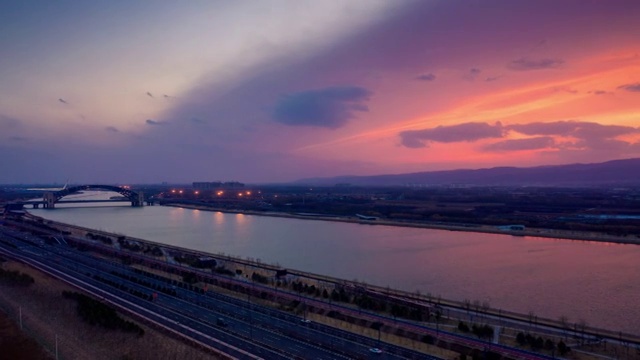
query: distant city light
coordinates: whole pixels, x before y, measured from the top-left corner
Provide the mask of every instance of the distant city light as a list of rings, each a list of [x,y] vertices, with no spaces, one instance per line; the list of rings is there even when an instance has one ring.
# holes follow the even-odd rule
[[[176,191],[177,190],[173,189],[172,188],[171,193],[175,193]]]
[[[195,191],[195,195],[198,195],[199,193],[199,191]]]
[[[183,190],[180,190],[179,193],[182,194],[183,192]]]

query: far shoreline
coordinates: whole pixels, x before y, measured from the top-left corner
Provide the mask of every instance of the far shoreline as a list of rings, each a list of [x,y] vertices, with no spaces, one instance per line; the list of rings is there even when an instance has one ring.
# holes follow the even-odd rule
[[[523,230],[503,230],[491,225],[471,225],[467,226],[448,224],[418,223],[409,221],[387,220],[382,219],[370,220],[365,220],[355,217],[347,217],[335,215],[275,212],[264,212],[251,210],[231,209],[225,209],[200,205],[174,203],[162,205],[188,209],[215,212],[287,218],[297,219],[352,223],[368,225],[381,225],[386,226],[419,228],[454,231],[485,233],[501,235],[506,235],[526,237],[538,237],[565,240],[570,240],[589,241],[620,244],[640,245],[640,234],[635,237],[630,236],[626,237],[615,236],[598,233],[589,233],[577,231],[572,231],[552,229],[526,228]]]

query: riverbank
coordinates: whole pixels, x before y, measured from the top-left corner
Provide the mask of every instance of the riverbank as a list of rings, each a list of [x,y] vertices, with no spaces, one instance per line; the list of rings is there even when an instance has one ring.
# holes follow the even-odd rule
[[[530,237],[518,237],[389,226],[368,226],[328,221],[296,221],[284,218],[252,216],[190,210],[174,207],[150,206],[145,208],[107,207],[93,209],[77,208],[33,211],[37,214],[52,220],[105,230],[123,236],[154,240],[158,243],[216,254],[220,265],[229,261],[227,253],[242,259],[283,266],[288,269],[303,269],[311,273],[404,290],[410,293],[438,296],[463,303],[468,299],[472,304],[485,302],[496,309],[508,309],[525,315],[530,313],[552,319],[569,318],[573,325],[583,319],[589,325],[631,333],[638,333],[632,325],[640,316],[633,306],[638,294],[636,289],[627,285],[639,276],[633,270],[640,256],[638,247],[584,241],[576,242]],[[253,275],[247,267],[243,274]]]
[[[349,297],[353,299],[364,294],[371,298],[394,299],[401,305],[421,306],[427,311],[432,312],[441,307],[447,310],[443,318],[449,318],[449,309],[451,313],[450,325],[455,327],[460,319],[467,319],[469,312],[485,321],[492,322],[491,318],[499,319],[494,325],[504,328],[506,322],[517,328],[543,327],[554,328],[569,333],[574,332],[578,337],[578,330],[582,333],[592,337],[601,337],[620,341],[624,339],[630,343],[640,343],[637,335],[623,333],[616,331],[600,329],[582,324],[572,324],[561,321],[541,318],[531,314],[527,315],[490,307],[478,302],[461,302],[443,299],[438,296],[425,295],[418,293],[414,293],[352,281],[280,267],[246,259],[242,259],[226,255],[203,252],[107,232],[41,219],[43,225],[54,226],[59,230],[68,232],[74,236],[85,238],[88,233],[97,234],[114,239],[121,239],[163,248],[173,254],[192,255],[196,258],[204,258],[215,259],[218,264],[229,270],[230,281],[247,281],[243,279],[252,273],[256,273],[269,279],[277,279],[276,273],[285,274],[281,279],[291,283],[298,282],[311,286],[315,286],[318,290],[314,296],[320,299],[321,290],[345,289]],[[267,284],[280,292],[284,290],[280,285]],[[438,326],[431,317],[431,326]],[[461,317],[453,316],[454,311],[458,312]],[[31,217],[37,222],[41,218]],[[348,303],[344,306],[355,306]]]
[[[569,231],[565,230],[533,228],[525,228],[521,230],[503,230],[496,226],[468,224],[469,225],[458,225],[452,224],[417,222],[379,219],[373,220],[364,220],[355,216],[351,217],[317,214],[274,212],[269,212],[246,210],[235,210],[189,204],[177,204],[166,204],[165,206],[177,207],[196,210],[262,216],[325,221],[355,223],[369,225],[421,228],[442,230],[472,232],[531,237],[539,237],[569,240],[589,241],[625,244],[640,245],[640,234],[622,237],[592,232]]]

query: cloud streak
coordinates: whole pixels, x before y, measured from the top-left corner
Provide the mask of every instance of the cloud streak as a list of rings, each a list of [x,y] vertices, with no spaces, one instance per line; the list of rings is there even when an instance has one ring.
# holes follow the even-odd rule
[[[440,126],[431,129],[404,131],[399,134],[401,138],[402,145],[409,148],[422,148],[427,147],[430,142],[448,143],[459,142],[473,142],[481,139],[494,138],[499,138],[503,137],[503,126],[498,121],[494,126],[487,123],[471,122],[457,125],[447,126]]]
[[[525,150],[536,150],[548,148],[555,144],[554,138],[547,136],[545,137],[539,137],[520,139],[511,139],[498,142],[487,145],[482,148],[484,151],[491,152],[522,151]]]
[[[598,95],[609,95],[613,94],[613,92],[602,90],[593,90],[588,92],[589,94]]]
[[[424,74],[418,75],[415,79],[417,80],[430,82],[435,80],[436,78],[436,76],[432,73],[427,73],[429,74]]]
[[[636,83],[634,83],[622,85],[618,87],[618,89],[627,90],[625,91],[634,92],[640,92],[640,82]]]
[[[479,122],[462,124],[450,126],[440,126],[429,129],[406,131],[399,133],[402,145],[408,148],[426,148],[432,142],[444,143],[473,142],[485,139],[507,138],[501,141],[483,145],[480,150],[486,152],[508,152],[543,149],[620,152],[637,151],[640,145],[617,138],[623,136],[640,134],[640,128],[617,125],[603,125],[595,122],[573,121],[556,121],[554,122],[537,122],[525,124],[512,124],[504,127],[499,121],[495,125]],[[514,139],[507,139],[512,132],[531,137]]]
[[[166,121],[155,120],[151,119],[148,119],[144,122],[148,125],[155,126],[165,125],[169,123]]]
[[[481,74],[482,70],[478,68],[471,68],[464,74],[463,78],[468,81],[475,81],[477,77]]]
[[[564,64],[564,60],[560,59],[548,58],[535,59],[525,58],[521,58],[511,61],[506,67],[515,71],[524,71],[537,70],[554,69],[558,68]]]
[[[610,138],[623,135],[639,133],[640,129],[628,126],[612,125],[604,125],[593,122],[571,121],[557,121],[555,122],[537,122],[526,124],[516,124],[506,127],[510,130],[513,130],[525,135],[543,135],[570,136],[582,139],[605,138]]]

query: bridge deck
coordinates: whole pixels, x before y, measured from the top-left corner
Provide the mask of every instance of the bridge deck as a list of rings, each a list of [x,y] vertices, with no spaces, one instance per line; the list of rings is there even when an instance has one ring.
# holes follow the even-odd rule
[[[62,200],[55,203],[57,204],[74,203],[95,203],[116,202],[129,203],[132,201],[128,200]],[[28,205],[33,204],[43,204],[46,202],[44,201],[38,200],[36,201],[31,201],[20,202],[18,203]]]

